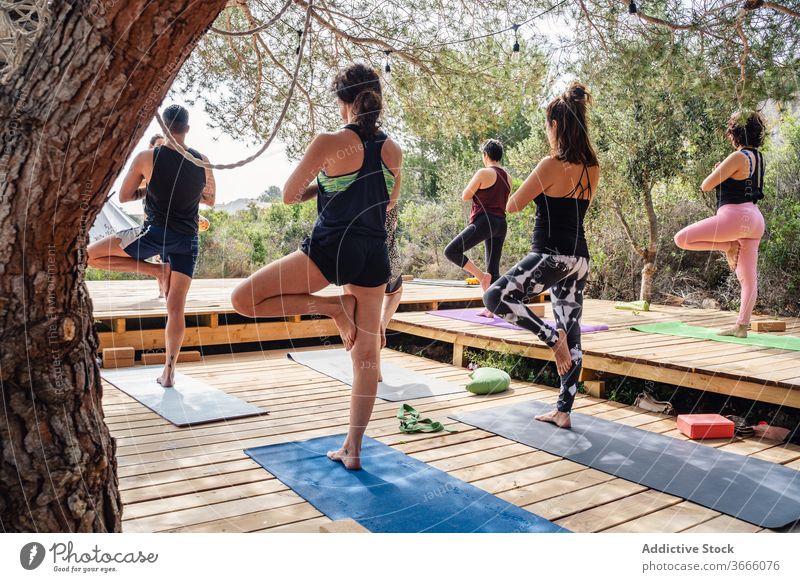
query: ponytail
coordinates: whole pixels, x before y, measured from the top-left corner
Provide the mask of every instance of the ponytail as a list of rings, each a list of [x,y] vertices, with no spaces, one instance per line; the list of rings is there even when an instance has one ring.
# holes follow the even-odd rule
[[[380,80],[374,69],[363,64],[354,64],[339,72],[334,79],[332,86],[332,90],[340,100],[351,105],[355,119],[362,135],[371,136],[378,132],[383,107]]]
[[[565,92],[560,96],[551,101],[547,108],[546,117],[548,124],[556,123],[555,134],[555,145],[553,154],[555,158],[569,163],[593,166],[598,164],[596,154],[589,138],[587,118],[587,110],[593,99],[585,86],[577,82],[572,82]]]

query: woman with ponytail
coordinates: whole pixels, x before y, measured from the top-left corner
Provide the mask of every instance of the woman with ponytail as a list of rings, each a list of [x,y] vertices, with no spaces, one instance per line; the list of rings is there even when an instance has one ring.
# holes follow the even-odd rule
[[[378,351],[382,333],[381,311],[385,288],[390,276],[386,225],[387,209],[394,207],[400,194],[401,147],[380,130],[382,107],[381,85],[376,71],[362,64],[353,64],[335,75],[332,87],[344,125],[340,130],[316,136],[284,186],[283,201],[288,204],[302,203],[313,198],[317,199],[318,218],[309,237],[304,240],[299,250],[262,268],[239,285],[232,294],[232,303],[237,312],[252,317],[316,314],[326,315],[334,319],[346,349],[351,352],[353,370],[349,430],[341,449],[328,453],[331,459],[343,463],[347,469],[359,469],[362,439],[373,409],[378,383]],[[345,294],[338,296],[312,295],[331,284],[344,286]]]
[[[484,302],[487,308],[504,319],[532,332],[552,349],[561,381],[560,395],[555,410],[535,419],[553,423],[562,428],[570,428],[570,413],[576,392],[582,361],[580,333],[584,288],[589,270],[589,255],[584,233],[583,220],[600,178],[600,168],[588,134],[587,107],[591,102],[591,96],[583,85],[574,81],[564,94],[551,101],[547,108],[545,128],[552,154],[543,159],[507,203],[507,213],[519,212],[533,200],[537,207],[531,253],[492,285],[484,295]],[[536,316],[522,301],[527,295],[540,293],[549,288],[556,325],[555,329]]]

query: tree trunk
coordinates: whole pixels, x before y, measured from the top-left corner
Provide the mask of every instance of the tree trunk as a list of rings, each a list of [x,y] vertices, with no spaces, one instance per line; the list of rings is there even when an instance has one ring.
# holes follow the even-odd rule
[[[0,412],[0,526],[4,532],[113,532],[121,530],[121,506],[116,474],[115,444],[104,422],[99,373],[95,358],[98,342],[93,326],[92,305],[84,283],[86,237],[112,183],[147,126],[178,71],[200,37],[225,4],[225,0],[185,0],[155,1],[55,0],[48,5],[50,17],[28,55],[0,88],[0,121],[4,130],[0,160],[0,388],[3,406]]]
[[[648,302],[652,302],[653,286],[653,279],[657,270],[656,262],[658,239],[658,224],[652,197],[652,185],[648,184],[645,188],[643,199],[647,218],[647,227],[648,239],[647,246],[642,254],[644,265],[642,271],[642,278],[639,299]]]
[[[652,301],[653,287],[653,281],[657,268],[655,262],[655,255],[646,260],[641,272],[641,283],[639,299],[645,301],[650,302]]]

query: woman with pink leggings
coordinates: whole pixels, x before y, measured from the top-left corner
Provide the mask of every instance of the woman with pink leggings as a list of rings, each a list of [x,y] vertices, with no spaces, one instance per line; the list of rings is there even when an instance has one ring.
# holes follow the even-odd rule
[[[716,189],[717,203],[716,215],[686,227],[676,234],[674,241],[681,249],[701,251],[720,251],[724,253],[730,267],[736,274],[741,286],[741,305],[736,325],[731,328],[720,331],[719,335],[746,337],[751,315],[757,296],[757,270],[758,248],[765,226],[764,219],[756,204],[763,196],[764,160],[757,148],[763,143],[765,128],[763,117],[757,112],[737,112],[729,121],[726,134],[736,149],[703,181],[701,188],[705,193]]]

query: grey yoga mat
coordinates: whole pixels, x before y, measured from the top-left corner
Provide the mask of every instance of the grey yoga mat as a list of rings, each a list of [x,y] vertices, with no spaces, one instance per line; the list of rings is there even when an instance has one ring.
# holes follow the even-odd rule
[[[378,384],[378,398],[392,402],[409,400],[433,396],[465,392],[465,388],[461,386],[394,365],[390,363],[381,362],[383,381]],[[353,378],[351,356],[345,349],[327,349],[287,353],[288,358],[298,363],[346,384],[352,385]]]
[[[554,425],[533,420],[535,415],[552,410],[552,405],[535,402],[462,413],[450,417],[456,420],[604,472],[684,499],[765,528],[779,528],[800,520],[800,472],[768,461],[722,451],[697,443],[685,441],[581,414],[572,413],[572,430],[557,429]]]
[[[195,378],[176,372],[174,387],[165,388],[157,383],[156,379],[163,368],[162,366],[136,366],[138,367],[109,370],[101,370],[102,378],[175,425],[181,427],[237,418],[266,414],[266,411],[217,389],[207,385]]]

